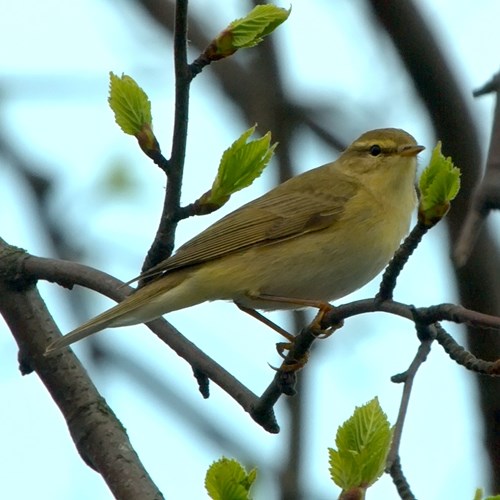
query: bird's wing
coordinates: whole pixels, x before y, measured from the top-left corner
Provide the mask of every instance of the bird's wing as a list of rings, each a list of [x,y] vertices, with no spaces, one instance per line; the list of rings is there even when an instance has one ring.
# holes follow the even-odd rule
[[[252,201],[229,214],[180,247],[175,254],[143,274],[140,278],[154,276],[171,270],[193,265],[260,244],[270,244],[311,232],[327,228],[341,217],[346,203],[359,190],[359,184],[351,178],[340,173],[327,170],[327,165],[293,178],[263,196]],[[325,184],[331,188],[318,194],[318,182]]]

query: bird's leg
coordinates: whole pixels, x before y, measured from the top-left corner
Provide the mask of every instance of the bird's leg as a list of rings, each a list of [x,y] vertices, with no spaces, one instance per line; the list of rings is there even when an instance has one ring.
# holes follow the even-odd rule
[[[276,296],[265,294],[255,294],[248,294],[250,299],[258,301],[274,302],[297,307],[314,307],[318,309],[318,313],[310,326],[310,328],[318,338],[325,338],[332,334],[339,326],[332,327],[326,329],[321,326],[322,320],[325,314],[334,307],[329,304],[322,301]],[[290,350],[295,340],[295,337],[254,309],[246,307],[236,302],[234,303],[243,311],[262,322],[286,338],[289,342],[281,342],[276,344],[276,348],[279,355],[285,359],[285,351]],[[303,367],[307,362],[308,357],[306,354],[303,359],[299,360],[295,363],[288,365],[283,365],[279,370],[290,371],[296,371]]]
[[[322,339],[328,338],[331,335],[338,329],[342,327],[344,323],[343,320],[334,325],[327,328],[322,327],[322,323],[324,315],[330,311],[335,308],[331,305],[324,302],[318,309],[319,309],[317,314],[310,326],[312,331],[317,332],[316,337]]]
[[[274,302],[286,304],[298,307],[313,307],[318,309],[318,313],[310,326],[311,330],[317,332],[318,338],[326,338],[331,335],[334,331],[342,326],[342,324],[324,329],[321,325],[324,315],[333,309],[333,306],[328,303],[323,301],[306,299],[276,296],[265,294],[253,294],[249,297],[255,300],[264,300],[270,302]]]
[[[287,339],[287,342],[278,342],[276,345],[276,349],[281,358],[285,360],[285,351],[290,350],[295,340],[294,336],[272,321],[254,309],[246,307],[236,302],[235,301],[236,306],[241,310],[256,319],[260,321]],[[277,367],[270,366],[275,370],[277,370]],[[301,368],[305,363],[305,362],[300,365]]]
[[[247,295],[254,300],[260,300],[268,302],[275,302],[289,305],[292,309],[295,305],[295,308],[309,307],[313,307],[323,311],[325,313],[334,307],[327,303],[323,301],[299,298],[276,296],[267,294],[256,293]]]
[[[290,342],[294,342],[294,336],[278,325],[254,309],[246,307],[236,302],[235,301],[236,306],[241,310],[256,319],[260,321],[278,333],[283,336]],[[287,345],[287,343],[281,343],[279,344]]]

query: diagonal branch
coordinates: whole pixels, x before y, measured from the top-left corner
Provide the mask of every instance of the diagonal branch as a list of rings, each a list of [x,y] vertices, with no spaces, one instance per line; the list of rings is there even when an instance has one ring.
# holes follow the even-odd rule
[[[254,416],[254,408],[258,402],[257,396],[222,367],[192,343],[163,318],[148,322],[147,326],[167,345],[190,364],[193,369],[202,372],[240,404],[266,431],[276,434],[279,430],[273,411],[268,412],[265,417],[259,416]],[[23,270],[21,276],[33,279],[43,279],[69,287],[77,284],[96,291],[119,302],[132,291],[132,287],[127,287],[119,280],[101,271],[74,262],[43,258],[33,256],[23,253],[19,253],[19,263],[10,263],[10,268]],[[4,244],[3,249],[13,248]],[[0,277],[3,270],[0,266]]]

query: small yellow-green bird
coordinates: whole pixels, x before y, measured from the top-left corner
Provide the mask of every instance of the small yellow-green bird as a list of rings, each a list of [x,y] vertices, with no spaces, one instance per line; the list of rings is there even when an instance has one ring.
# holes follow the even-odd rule
[[[415,178],[416,174],[416,155],[424,149],[410,134],[401,129],[387,128],[366,132],[353,142],[337,160],[294,177],[229,214],[180,247],[174,255],[166,259],[153,269],[154,279],[114,306],[49,345],[47,353],[67,346],[105,328],[145,323],[166,313],[207,301],[230,300],[246,309],[297,309],[309,302],[323,303],[338,299],[356,290],[371,280],[385,267],[408,231],[412,212],[416,204]]]

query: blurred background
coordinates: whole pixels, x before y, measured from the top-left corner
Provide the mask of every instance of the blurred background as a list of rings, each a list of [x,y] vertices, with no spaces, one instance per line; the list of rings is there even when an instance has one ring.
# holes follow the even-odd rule
[[[383,1],[379,0],[295,0],[290,17],[264,44],[207,67],[193,82],[183,204],[191,203],[211,186],[222,152],[246,129],[258,122],[261,134],[269,130],[280,144],[274,160],[253,186],[237,194],[218,213],[181,222],[177,235],[179,245],[225,214],[290,176],[335,159],[343,147],[369,128],[404,127],[427,147],[420,164],[425,166],[437,138],[463,171],[463,188],[446,222],[427,235],[400,277],[395,299],[421,306],[451,301],[498,315],[498,260],[496,231],[484,230],[468,266],[456,271],[449,256],[487,151],[494,97],[472,98],[472,90],[484,84],[498,69],[500,3],[494,0],[458,3],[452,0]],[[155,133],[167,157],[170,149],[174,101],[172,38],[174,2],[166,0],[0,1],[0,237],[36,255],[76,260],[127,280],[138,274],[159,222],[165,186],[164,176],[140,150],[134,139],[121,133],[107,104],[109,71],[131,75],[151,98]],[[207,498],[203,485],[206,468],[224,454],[260,470],[254,498],[319,500],[336,497],[338,491],[329,478],[327,446],[334,446],[335,429],[360,405],[377,396],[392,423],[396,418],[402,388],[388,379],[408,367],[419,344],[411,323],[378,313],[350,319],[332,338],[318,343],[300,377],[299,395],[279,402],[276,410],[282,433],[268,435],[224,392],[212,384],[210,399],[203,401],[189,366],[143,326],[108,331],[74,347],[97,386],[127,430],[131,441],[151,476],[167,498]],[[453,363],[436,344],[416,380],[401,449],[402,466],[416,496],[423,499],[471,499],[477,486],[500,492],[500,407],[498,382],[474,375]],[[82,462],[70,438],[64,420],[36,375],[19,375],[16,344],[0,318],[0,389],[3,401],[0,417],[0,497],[20,499],[111,499],[103,479]],[[259,395],[275,375],[268,364],[278,365],[277,335],[230,304],[212,302],[167,316],[179,330]],[[253,8],[253,2],[194,0],[190,3],[190,60],[194,59],[221,29]],[[39,283],[40,291],[63,333],[112,304],[94,292]],[[499,358],[498,334],[449,327],[455,338],[486,359]],[[385,476],[368,492],[371,499],[398,498],[389,476]],[[275,312],[269,317],[293,331],[304,318]],[[374,296],[378,280],[342,301]]]

